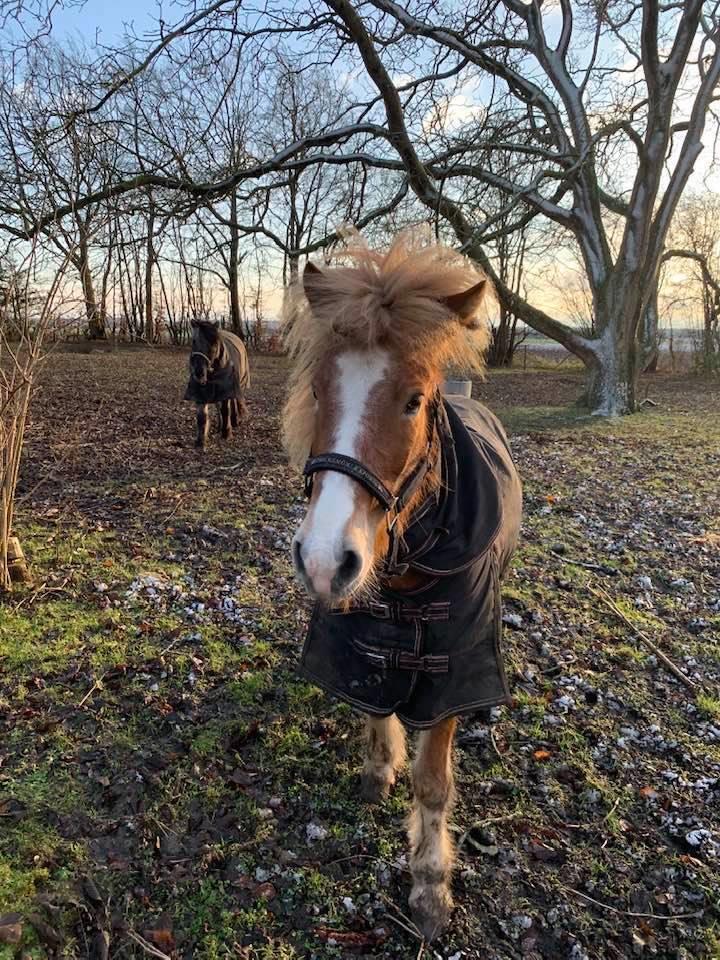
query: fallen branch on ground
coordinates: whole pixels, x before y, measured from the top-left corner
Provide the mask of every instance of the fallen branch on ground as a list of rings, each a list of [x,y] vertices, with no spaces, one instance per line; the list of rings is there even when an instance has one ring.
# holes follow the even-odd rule
[[[695,918],[703,916],[704,911],[699,911],[687,913],[667,915],[629,911],[623,910],[597,900],[582,892],[573,888],[565,887],[566,891],[571,893],[606,910],[622,915],[637,918],[643,918],[667,921],[679,919],[684,919]]]
[[[588,587],[589,591],[600,600],[622,621],[632,629],[634,633],[668,669],[672,674],[690,689],[694,691],[698,689],[698,685],[679,669],[662,650],[641,631],[635,625],[614,602],[610,596],[601,588]]]

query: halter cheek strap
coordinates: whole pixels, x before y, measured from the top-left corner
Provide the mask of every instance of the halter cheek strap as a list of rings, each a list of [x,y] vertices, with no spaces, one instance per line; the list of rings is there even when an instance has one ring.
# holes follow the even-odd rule
[[[213,361],[204,353],[200,351],[192,351],[190,355],[191,359],[194,356],[199,356],[205,359],[208,363],[208,364],[212,365]]]
[[[221,342],[218,356],[213,360],[206,354],[201,351],[191,351],[190,358],[197,356],[204,358],[207,362],[212,371],[214,369],[215,365],[221,362],[225,355],[225,345]]]

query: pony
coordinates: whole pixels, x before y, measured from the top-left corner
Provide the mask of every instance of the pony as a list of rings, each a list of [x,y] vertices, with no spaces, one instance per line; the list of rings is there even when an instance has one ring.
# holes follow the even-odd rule
[[[373,804],[387,797],[406,758],[406,728],[419,730],[412,770],[413,806],[408,827],[412,884],[409,900],[414,921],[428,942],[445,929],[452,911],[451,876],[455,857],[447,826],[454,795],[452,751],[458,718],[510,700],[501,655],[501,581],[517,542],[522,508],[522,489],[502,426],[490,411],[472,399],[443,396],[441,386],[448,367],[481,375],[489,331],[480,314],[489,284],[464,257],[451,249],[400,234],[386,251],[371,250],[359,237],[346,243],[335,264],[321,268],[309,262],[286,300],[292,321],[286,337],[292,367],[283,415],[283,439],[290,461],[304,474],[308,508],[291,544],[295,574],[315,602],[299,666],[307,679],[366,714],[361,792]]]
[[[217,323],[192,319],[191,324],[192,332],[191,351],[189,359],[190,376],[183,400],[195,402],[197,411],[197,433],[195,446],[202,450],[206,447],[209,425],[207,409],[210,403],[219,404],[221,433],[224,439],[231,438],[233,429],[238,429],[240,419],[246,413],[245,393],[249,386],[249,363],[246,348],[241,339],[233,333],[220,329]]]

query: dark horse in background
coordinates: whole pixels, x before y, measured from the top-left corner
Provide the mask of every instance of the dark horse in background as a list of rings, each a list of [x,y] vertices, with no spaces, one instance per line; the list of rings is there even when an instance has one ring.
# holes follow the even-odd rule
[[[220,329],[217,323],[193,320],[191,351],[189,363],[190,375],[184,398],[197,404],[197,436],[195,446],[202,449],[206,446],[209,425],[208,418],[208,404],[219,404],[222,438],[227,439],[232,436],[232,430],[237,428],[246,408],[244,396],[249,386],[249,363],[246,349],[241,339],[233,333]]]

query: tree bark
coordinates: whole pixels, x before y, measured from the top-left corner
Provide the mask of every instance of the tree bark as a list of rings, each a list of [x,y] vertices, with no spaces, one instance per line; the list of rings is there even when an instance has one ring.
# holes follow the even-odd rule
[[[239,282],[240,246],[240,232],[238,227],[237,208],[237,195],[234,188],[230,196],[230,211],[231,215],[230,234],[230,246],[228,266],[228,276],[231,330],[244,341],[245,337],[240,298]]]
[[[658,292],[656,284],[643,313],[641,336],[641,353],[640,368],[642,372],[649,373],[657,372],[660,351],[658,305]]]
[[[88,338],[93,339],[105,339],[106,333],[102,315],[97,302],[92,274],[89,261],[89,250],[86,240],[82,239],[79,244],[79,257],[77,262],[85,304],[85,308],[88,327]]]
[[[155,340],[153,301],[153,270],[155,259],[153,236],[155,216],[151,198],[149,198],[150,208],[147,227],[148,231],[147,239],[144,284],[144,335],[147,342],[152,344]]]
[[[595,359],[587,364],[588,370],[587,392],[583,399],[592,414],[597,416],[614,417],[633,413],[636,409],[638,375],[639,371],[638,350],[634,332],[635,324],[624,322],[621,313],[623,305],[621,301],[618,312],[613,311],[601,337],[595,343]]]

